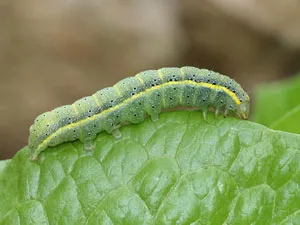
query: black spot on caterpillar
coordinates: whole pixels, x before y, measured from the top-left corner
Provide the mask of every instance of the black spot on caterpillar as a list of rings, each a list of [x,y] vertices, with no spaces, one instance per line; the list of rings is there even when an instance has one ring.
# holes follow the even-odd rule
[[[150,115],[153,121],[157,120],[162,108],[173,108],[178,106],[198,108],[202,110],[204,119],[209,108],[214,107],[216,116],[219,113],[226,115],[230,113],[244,119],[248,118],[250,107],[250,100],[248,95],[237,82],[228,77],[212,71],[190,67],[183,67],[181,68],[164,68],[157,70],[150,70],[142,72],[133,77],[129,77],[120,81],[112,87],[105,88],[88,97],[83,98],[70,105],[62,106],[48,112],[43,113],[36,118],[34,124],[30,127],[29,146],[32,152],[32,160],[37,159],[38,155],[48,147],[56,146],[64,142],[73,141],[78,139],[84,143],[87,148],[93,148],[89,145],[99,132],[106,131],[113,134],[117,138],[121,137],[119,130],[120,125],[125,122],[135,123],[139,123],[143,122],[145,114]]]

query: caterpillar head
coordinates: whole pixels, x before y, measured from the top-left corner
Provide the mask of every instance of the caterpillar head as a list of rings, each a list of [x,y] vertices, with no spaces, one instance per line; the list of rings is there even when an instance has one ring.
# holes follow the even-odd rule
[[[240,118],[245,119],[247,119],[249,115],[250,109],[250,102],[251,101],[247,100],[245,101],[244,101],[240,104],[238,105],[237,110],[237,114]]]

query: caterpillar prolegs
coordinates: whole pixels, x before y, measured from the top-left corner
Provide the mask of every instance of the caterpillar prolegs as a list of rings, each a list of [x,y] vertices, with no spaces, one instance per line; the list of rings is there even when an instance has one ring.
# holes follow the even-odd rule
[[[237,116],[244,119],[248,118],[250,107],[250,100],[248,95],[237,82],[228,77],[209,70],[192,67],[183,67],[181,68],[164,68],[157,70],[150,70],[139,73],[133,77],[129,77],[120,81],[112,87],[105,88],[92,95],[78,100],[74,104],[59,107],[38,116],[30,128],[29,143],[29,147],[32,152],[32,159],[35,160],[42,151],[49,147],[56,146],[64,142],[73,141],[78,139],[88,146],[98,133],[104,131],[111,133],[117,138],[121,137],[119,130],[120,125],[125,122],[136,123],[142,123],[146,114],[150,115],[153,121],[158,120],[158,116],[162,109],[169,108],[174,108],[180,106],[190,108],[198,108],[202,110],[204,119],[206,118],[206,113],[211,107],[215,109],[215,114],[221,113],[225,115],[230,114]]]

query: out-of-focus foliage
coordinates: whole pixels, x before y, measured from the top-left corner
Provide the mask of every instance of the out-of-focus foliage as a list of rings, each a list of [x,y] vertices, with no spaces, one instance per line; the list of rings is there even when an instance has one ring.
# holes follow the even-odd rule
[[[255,104],[253,120],[257,122],[265,125],[271,128],[285,131],[289,132],[300,133],[300,115],[299,111],[300,103],[300,76],[295,76],[295,77],[270,84],[264,84],[257,87],[254,92],[254,100]]]
[[[300,135],[300,105],[288,111],[285,115],[281,117],[269,126],[273,129],[285,131],[295,133],[299,133]]]

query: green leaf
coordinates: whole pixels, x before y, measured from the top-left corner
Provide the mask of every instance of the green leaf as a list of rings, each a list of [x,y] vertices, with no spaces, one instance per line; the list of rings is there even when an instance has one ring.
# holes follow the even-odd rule
[[[255,109],[253,118],[252,120],[256,122],[264,125],[269,126],[282,117],[295,107],[300,105],[300,76],[296,76],[289,79],[278,82],[277,83],[260,85],[255,89],[254,94]],[[289,132],[289,129],[285,130]]]
[[[293,133],[300,133],[300,122],[299,124],[300,118],[300,105],[299,105],[285,114],[285,115],[280,118],[272,124],[271,123],[270,128],[274,129],[279,130],[285,131]]]
[[[97,136],[95,150],[86,152],[79,141],[63,144],[55,148],[50,148],[41,154],[39,161],[33,162],[29,160],[29,149],[26,147],[17,153],[4,169],[0,177],[0,224],[144,224],[297,224],[300,220],[300,135],[271,130],[261,125],[232,118],[215,118],[210,114],[207,121],[203,121],[201,112],[189,111],[160,113],[160,119],[154,123],[148,118],[143,123],[136,125],[129,125],[121,127],[122,139],[116,139],[104,132]]]
[[[4,169],[10,161],[11,160],[4,160],[0,161],[0,177],[1,175],[1,174]]]

